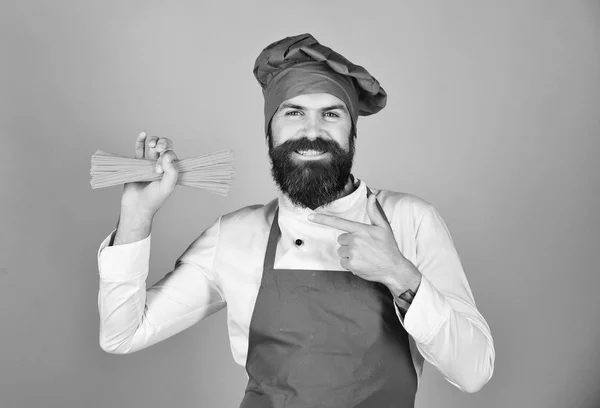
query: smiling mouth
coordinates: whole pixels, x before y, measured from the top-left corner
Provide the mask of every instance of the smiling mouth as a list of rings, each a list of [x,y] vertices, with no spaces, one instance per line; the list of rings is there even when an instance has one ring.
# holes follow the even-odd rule
[[[322,155],[328,152],[313,150],[296,150],[295,152],[300,155],[307,157],[314,157]]]

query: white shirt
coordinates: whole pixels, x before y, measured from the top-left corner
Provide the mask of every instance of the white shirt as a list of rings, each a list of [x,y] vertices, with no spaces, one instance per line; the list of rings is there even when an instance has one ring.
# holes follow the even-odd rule
[[[101,243],[98,253],[99,281],[100,347],[107,352],[118,354],[131,353],[159,342],[187,328],[227,306],[227,319],[231,350],[235,362],[245,367],[248,345],[249,326],[261,279],[266,245],[274,212],[278,204],[281,235],[276,252],[275,269],[292,269],[344,270],[339,261],[337,238],[343,231],[310,222],[307,217],[313,210],[295,207],[286,196],[282,195],[265,205],[249,206],[220,217],[195,240],[176,261],[174,268],[152,287],[146,289],[152,234],[140,241],[108,247],[115,230]],[[392,297],[390,303],[410,337],[410,349],[418,381],[421,377],[424,360],[428,361],[452,384],[465,392],[475,392],[491,379],[494,370],[495,351],[489,326],[478,310],[449,231],[437,210],[429,203],[414,195],[370,188],[387,216],[402,254],[415,265],[422,275],[421,285],[403,319]],[[365,182],[357,180],[359,184],[354,192],[314,211],[324,213],[363,223],[371,223],[366,211],[367,195]],[[294,243],[297,239],[304,241],[300,247]]]

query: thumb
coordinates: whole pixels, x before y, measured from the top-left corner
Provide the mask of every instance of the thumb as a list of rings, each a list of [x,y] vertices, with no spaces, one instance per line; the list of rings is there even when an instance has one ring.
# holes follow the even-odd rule
[[[379,210],[376,204],[376,199],[375,194],[371,194],[368,198],[367,205],[367,213],[373,225],[390,229],[392,228],[390,226],[383,216]]]
[[[172,162],[177,159],[172,151],[168,151],[170,152],[164,156],[162,162],[162,166],[164,170],[164,174],[162,179],[161,188],[163,184],[168,191],[172,191],[177,183],[179,174],[179,170],[175,163]]]

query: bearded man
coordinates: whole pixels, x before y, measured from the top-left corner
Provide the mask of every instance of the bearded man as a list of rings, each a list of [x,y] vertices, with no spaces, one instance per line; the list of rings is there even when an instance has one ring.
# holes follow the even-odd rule
[[[265,47],[255,62],[254,74],[262,88],[265,102],[265,132],[274,180],[282,193],[268,204],[249,206],[221,216],[194,241],[176,261],[174,269],[152,287],[146,289],[153,217],[176,186],[178,170],[171,140],[141,133],[136,141],[136,157],[157,159],[157,171],[164,173],[163,179],[149,183],[127,183],[122,196],[119,226],[103,241],[98,252],[99,273],[100,346],[107,352],[117,354],[131,353],[168,338],[226,307],[233,359],[247,370],[248,382],[240,408],[287,408],[413,407],[425,359],[451,383],[465,392],[477,392],[492,377],[495,354],[490,328],[478,310],[447,226],[433,205],[414,195],[369,187],[351,173],[358,116],[372,115],[385,107],[387,95],[377,80],[362,67],[355,65],[308,34],[284,38]]]

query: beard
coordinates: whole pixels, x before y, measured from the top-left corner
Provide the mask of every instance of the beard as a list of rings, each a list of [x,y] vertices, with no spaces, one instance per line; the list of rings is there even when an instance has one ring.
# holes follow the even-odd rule
[[[272,138],[269,136],[269,156],[271,160],[271,173],[280,190],[289,197],[293,204],[305,208],[315,209],[336,199],[344,189],[350,177],[354,154],[354,137],[351,133],[349,140],[349,152],[344,151],[335,141],[318,138],[312,141],[307,138],[291,139],[276,147],[272,147]],[[332,155],[328,158],[316,160],[293,159],[294,151],[311,150],[328,152]]]

